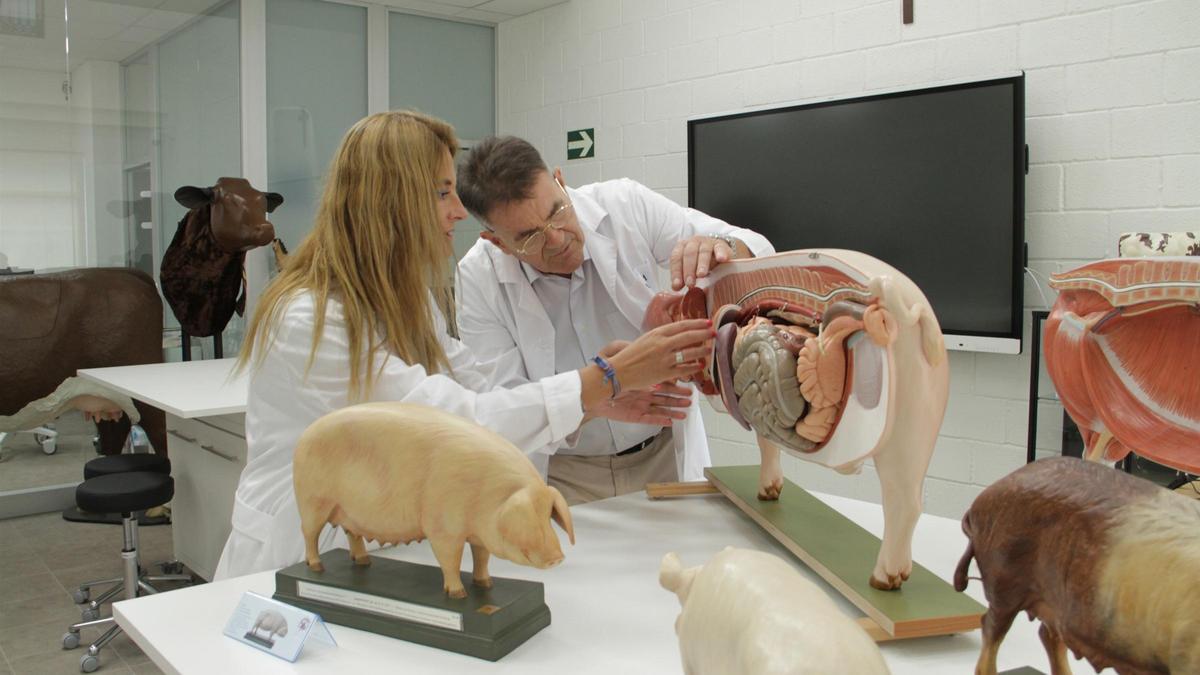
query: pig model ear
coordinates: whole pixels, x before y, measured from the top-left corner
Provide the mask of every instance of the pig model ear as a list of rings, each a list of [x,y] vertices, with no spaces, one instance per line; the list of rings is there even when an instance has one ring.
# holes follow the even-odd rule
[[[546,486],[552,497],[552,506],[551,517],[568,535],[571,544],[575,545],[575,539],[572,520],[566,500],[556,488],[550,486]]]
[[[682,567],[681,562],[677,554],[673,552],[669,552],[663,558],[660,564],[659,582],[662,587],[668,591],[675,592],[682,586]]]

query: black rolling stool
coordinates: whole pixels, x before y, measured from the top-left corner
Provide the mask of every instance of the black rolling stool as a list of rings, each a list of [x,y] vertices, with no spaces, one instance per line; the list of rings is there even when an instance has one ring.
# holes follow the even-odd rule
[[[121,554],[124,565],[124,574],[114,594],[123,590],[124,599],[132,599],[141,594],[150,594],[158,592],[148,581],[153,580],[191,580],[187,575],[165,575],[153,578],[142,574],[138,564],[136,512],[169,502],[173,496],[174,482],[169,474],[142,471],[102,475],[86,480],[76,488],[76,502],[79,508],[91,512],[121,513],[123,518],[124,542]],[[99,650],[122,631],[111,616],[84,621],[71,625],[62,639],[63,649],[72,649],[80,645],[79,632],[81,628],[112,625],[105,633],[88,647],[87,653],[81,657],[80,667],[83,672],[93,672],[100,666]]]
[[[85,480],[100,476],[139,471],[147,471],[168,475],[171,467],[169,459],[162,455],[151,453],[125,453],[93,459],[86,463],[84,469]],[[101,605],[122,591],[123,577],[87,581],[72,592],[73,600],[78,604],[89,603],[81,611],[81,621],[89,621],[99,618]],[[96,520],[98,514],[84,514],[76,507],[63,512],[64,519],[91,522],[113,522],[106,520]],[[159,564],[165,575],[179,575],[183,566],[175,560]],[[93,600],[91,596],[91,588],[111,584],[111,587]],[[189,579],[189,577],[171,576],[146,578],[152,581],[177,580]],[[134,549],[139,548],[135,529]]]
[[[86,462],[84,469],[85,480],[99,476],[139,471],[147,471],[169,475],[171,466],[170,461],[166,456],[155,453],[140,453],[125,453],[99,457]]]

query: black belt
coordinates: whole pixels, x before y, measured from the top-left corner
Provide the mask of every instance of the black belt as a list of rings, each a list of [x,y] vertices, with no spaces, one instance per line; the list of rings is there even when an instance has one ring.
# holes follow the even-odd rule
[[[624,456],[634,454],[646,448],[659,436],[657,434],[647,438],[641,442],[622,451],[618,452],[615,456]]]

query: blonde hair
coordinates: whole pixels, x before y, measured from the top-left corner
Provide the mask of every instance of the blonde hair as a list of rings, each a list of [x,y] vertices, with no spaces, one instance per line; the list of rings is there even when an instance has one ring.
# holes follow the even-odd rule
[[[236,369],[241,370],[253,359],[255,366],[261,365],[286,306],[296,292],[306,290],[314,296],[316,320],[305,375],[311,367],[324,329],[326,309],[331,295],[342,305],[349,342],[349,395],[352,401],[368,395],[384,362],[375,363],[374,350],[382,346],[409,364],[419,364],[432,373],[451,369],[436,334],[430,295],[444,308],[451,306],[444,237],[437,224],[435,197],[438,170],[448,150],[452,158],[459,146],[452,126],[440,120],[410,110],[374,114],[359,121],[345,135],[331,163],[313,230],[288,258],[283,270],[264,290],[245,335]]]

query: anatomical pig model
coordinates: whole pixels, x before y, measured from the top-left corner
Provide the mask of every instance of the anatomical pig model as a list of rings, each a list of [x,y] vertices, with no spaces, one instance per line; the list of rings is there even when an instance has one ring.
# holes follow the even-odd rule
[[[458,416],[431,407],[395,402],[358,404],[329,413],[312,424],[299,439],[294,457],[294,484],[309,568],[322,572],[317,541],[326,522],[345,529],[354,561],[365,566],[370,563],[363,539],[392,543],[407,543],[428,538],[444,574],[444,590],[455,599],[467,595],[459,576],[464,544],[471,544],[474,585],[486,588],[492,586],[487,566],[490,553],[519,564],[542,568],[557,565],[564,557],[557,537],[550,524],[553,518],[575,543],[568,503],[556,489],[545,485],[536,469],[519,449],[495,433]]]
[[[684,569],[675,553],[666,554],[660,567],[660,584],[677,595],[683,608],[675,624],[685,674],[794,675],[824,675],[832,673],[853,673],[857,675],[883,675],[889,672],[876,645],[860,626],[844,615],[823,591],[778,557],[763,552],[727,547],[703,566]]]
[[[1124,675],[1200,673],[1200,613],[1192,599],[1200,583],[1200,503],[1125,473],[1094,463],[1066,457],[1041,460],[1024,466],[991,485],[978,496],[962,520],[969,544],[953,578],[957,591],[966,589],[971,557],[977,561],[989,607],[982,624],[983,644],[976,675],[995,675],[998,648],[1016,615],[1024,610],[1041,621],[1040,636],[1049,656],[1053,675],[1070,675],[1066,649],[1088,659],[1098,671],[1111,666]]]
[[[1132,451],[1154,461],[1191,473],[1200,473],[1200,257],[1159,257],[1100,261],[1051,277],[1051,283],[1060,293],[1045,326],[1045,361],[1065,408],[1083,433],[1089,459],[1117,461]]]
[[[885,520],[884,539],[869,583],[879,589],[897,589],[911,572],[911,538],[921,510],[923,481],[944,414],[948,392],[948,365],[941,330],[925,296],[914,283],[890,265],[864,254],[846,250],[802,250],[749,260],[734,260],[715,269],[704,286],[680,295],[660,294],[647,310],[645,329],[683,318],[709,317],[719,329],[710,368],[696,383],[718,410],[725,410],[744,427],[756,431],[762,458],[758,497],[765,500],[779,499],[783,483],[780,448],[802,459],[822,464],[844,473],[855,473],[871,457],[880,479]]]

